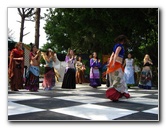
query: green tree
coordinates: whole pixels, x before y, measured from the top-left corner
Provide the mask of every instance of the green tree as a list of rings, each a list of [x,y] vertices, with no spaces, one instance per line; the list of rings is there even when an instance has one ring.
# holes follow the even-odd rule
[[[45,13],[46,23],[44,28],[47,35],[47,39],[49,43],[45,44],[43,47],[43,49],[50,47],[60,53],[65,51],[69,48],[75,49],[77,53],[84,53],[89,54],[95,51],[100,54],[110,54],[112,50],[114,44],[114,40],[118,35],[123,34],[127,36],[129,40],[128,44],[125,45],[126,51],[127,56],[127,52],[132,52],[133,56],[138,60],[140,66],[142,66],[142,62],[145,54],[149,54],[154,64],[155,72],[156,72],[158,65],[158,8],[57,8],[55,9],[51,7],[46,15]]]

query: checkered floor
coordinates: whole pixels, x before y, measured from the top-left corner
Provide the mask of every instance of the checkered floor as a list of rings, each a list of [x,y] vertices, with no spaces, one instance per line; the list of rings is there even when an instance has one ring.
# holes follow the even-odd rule
[[[92,88],[87,84],[79,85],[79,83],[76,87],[77,89],[61,89],[61,83],[57,83],[55,88],[50,91],[44,91],[41,86],[38,92],[30,92],[26,90],[21,90],[17,92],[8,91],[8,120],[13,121],[29,121],[33,120],[38,121],[36,120],[42,121],[40,120],[49,121],[89,121],[87,120],[94,121],[152,121],[159,121],[159,110],[158,103],[159,105],[158,94],[158,90],[154,89],[150,90],[145,90],[136,88],[129,89],[130,94],[132,98],[126,99],[123,97],[117,102],[113,102],[105,97],[105,92],[108,88],[104,85],[96,89]]]

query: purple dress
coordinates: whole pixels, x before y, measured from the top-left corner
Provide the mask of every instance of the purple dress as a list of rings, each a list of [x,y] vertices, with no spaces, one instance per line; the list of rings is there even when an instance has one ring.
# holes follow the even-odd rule
[[[96,62],[93,58],[91,59],[90,60],[90,68],[91,66],[90,71],[90,86],[94,87],[101,86],[100,78],[100,74],[99,69],[101,67],[101,63],[97,61]],[[99,68],[94,68],[97,67]]]

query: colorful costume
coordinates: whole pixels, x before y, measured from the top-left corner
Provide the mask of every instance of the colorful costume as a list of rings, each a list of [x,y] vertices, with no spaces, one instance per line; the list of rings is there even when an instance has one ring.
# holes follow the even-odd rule
[[[130,96],[128,92],[128,89],[125,82],[123,76],[124,78],[124,70],[121,63],[117,62],[116,61],[114,67],[112,67],[112,65],[113,61],[112,60],[108,67],[106,73],[110,75],[109,76],[110,87],[106,92],[106,97],[110,99],[111,100],[116,101],[123,96],[126,96],[124,97],[129,98]],[[124,48],[122,44],[116,44],[114,47],[113,51],[115,54],[115,52],[117,48],[117,47],[121,47],[122,48],[121,51],[120,51],[118,56],[122,58],[124,57]]]
[[[78,61],[76,63],[76,83],[79,84],[77,83],[82,84],[83,82],[83,75],[82,66],[83,66],[82,62]]]
[[[152,85],[151,78],[152,80],[152,71],[150,70],[145,70],[144,67],[141,73],[140,78],[140,79],[138,87],[140,88],[147,89],[151,89]],[[143,67],[147,66],[151,66],[151,64],[147,62],[147,63],[143,65]]]
[[[49,62],[46,61],[46,65],[48,65],[48,67],[45,67],[44,79],[43,82],[42,87],[43,85],[44,90],[51,90],[55,85],[55,81],[56,83],[55,78],[55,74],[53,66],[53,60],[52,60]]]
[[[98,86],[101,86],[100,78],[100,74],[99,69],[101,67],[101,63],[97,61],[99,60],[96,60],[96,62],[93,58],[91,59],[90,60],[90,68],[91,66],[90,71],[90,86],[94,87],[94,88]]]
[[[36,66],[30,65],[29,70],[27,74],[26,79],[25,88],[30,91],[38,91],[39,87],[39,66]],[[34,57],[33,53],[31,51],[30,54],[30,59],[32,55]]]
[[[16,48],[12,50],[10,54],[10,60],[8,73],[9,73],[10,84],[11,90],[15,91],[19,89],[23,89],[23,79],[24,65],[24,61],[19,60],[15,60],[12,58],[18,58],[23,57],[24,53],[23,55],[23,50],[20,50]]]

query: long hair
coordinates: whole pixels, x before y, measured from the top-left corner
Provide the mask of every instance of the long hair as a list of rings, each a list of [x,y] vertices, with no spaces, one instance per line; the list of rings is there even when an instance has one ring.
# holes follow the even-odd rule
[[[73,52],[73,56],[74,54],[74,50],[71,49],[69,47],[67,54],[67,56],[71,57],[70,52],[72,50]]]
[[[149,55],[147,53],[144,57],[143,61],[144,63],[147,57],[149,61],[152,61]]]

